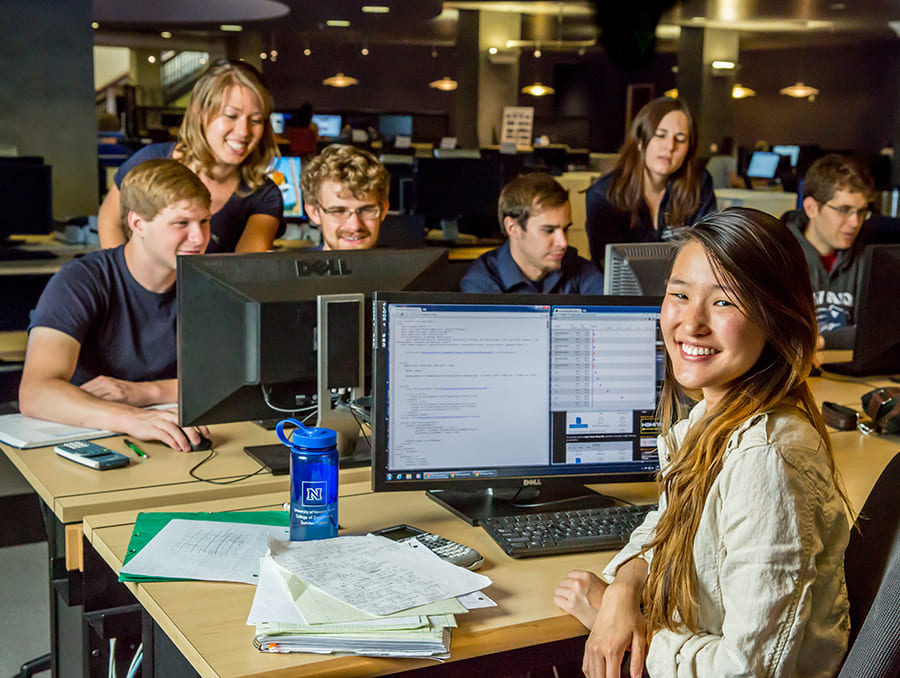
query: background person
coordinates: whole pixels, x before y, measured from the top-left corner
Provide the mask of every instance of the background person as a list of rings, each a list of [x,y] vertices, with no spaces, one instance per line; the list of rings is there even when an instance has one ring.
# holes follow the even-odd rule
[[[860,229],[869,214],[868,204],[873,194],[872,180],[864,169],[849,159],[837,154],[829,154],[815,161],[806,173],[801,189],[802,209],[787,213],[783,218],[801,244],[811,280],[819,332],[825,349],[853,349],[856,320],[856,306],[862,292],[863,276],[862,262],[863,246],[857,240]]]
[[[376,246],[381,224],[387,215],[389,204],[390,176],[382,164],[368,151],[347,145],[331,144],[302,168],[300,181],[306,213],[311,221],[320,228],[322,237],[321,250],[369,249]]]
[[[682,100],[663,97],[649,102],[640,110],[632,123],[613,170],[590,187],[586,195],[586,226],[592,262],[603,271],[606,244],[611,243],[656,241],[667,240],[681,228],[692,225],[703,216],[717,209],[711,176],[696,164],[697,142],[696,124],[686,104]]]
[[[551,175],[544,173],[534,173],[518,176],[505,186],[499,197],[498,213],[501,229],[508,239],[504,245],[482,255],[473,263],[460,282],[462,292],[490,293],[548,293],[603,294],[603,275],[587,260],[579,257],[576,249],[568,245],[567,234],[572,222],[568,192]]]
[[[199,443],[207,429],[180,429],[175,409],[142,409],[152,405],[177,402],[176,288],[176,256],[203,253],[209,240],[210,196],[207,187],[185,165],[170,159],[154,159],[141,164],[127,175],[121,186],[121,217],[132,233],[126,245],[95,251],[65,264],[48,282],[32,315],[19,394],[21,412],[25,415],[70,425],[116,431],[144,440],[160,440],[174,449],[190,451],[190,442]]]
[[[624,669],[639,677],[644,664],[651,676],[728,677],[759,675],[833,677],[847,647],[850,624],[842,558],[849,539],[848,503],[837,476],[827,430],[807,383],[817,340],[811,290],[797,241],[777,219],[756,210],[734,208],[709,216],[683,233],[669,278],[659,321],[666,348],[666,373],[659,411],[664,433],[658,439],[663,490],[657,511],[651,512],[603,572],[603,580],[585,571],[571,572],[555,591],[554,602],[590,628],[582,666],[589,678],[617,675],[626,650],[632,654]],[[684,403],[687,394],[703,394],[685,420]]]
[[[270,250],[282,222],[283,206],[280,190],[265,174],[278,152],[271,124],[272,98],[257,69],[243,62],[218,61],[212,64],[193,86],[190,103],[182,121],[177,142],[152,144],[143,148],[128,159],[115,174],[114,183],[102,204],[97,218],[101,247],[114,247],[125,242],[126,235],[120,218],[119,189],[127,172],[149,158],[173,158],[185,164],[199,176],[210,192],[212,216],[208,252],[248,252]]]

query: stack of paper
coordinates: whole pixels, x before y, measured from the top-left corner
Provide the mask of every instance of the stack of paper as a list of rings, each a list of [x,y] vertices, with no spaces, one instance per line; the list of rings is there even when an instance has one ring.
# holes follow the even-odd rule
[[[426,548],[416,548],[381,537],[371,535],[307,542],[290,542],[269,538],[269,552],[261,564],[256,596],[247,623],[256,626],[255,647],[267,652],[347,653],[369,656],[425,657],[445,658],[449,655],[450,629],[456,626],[455,615],[472,608],[493,605],[492,601],[478,592],[490,584],[490,579],[442,560]]]

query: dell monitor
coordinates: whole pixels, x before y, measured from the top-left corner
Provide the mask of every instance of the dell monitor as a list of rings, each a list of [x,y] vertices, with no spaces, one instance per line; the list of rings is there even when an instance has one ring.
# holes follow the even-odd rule
[[[777,153],[764,151],[755,151],[752,155],[746,172],[747,176],[751,178],[772,180],[775,176],[781,156]]]
[[[411,138],[413,135],[413,115],[380,115],[378,118],[378,131],[387,143],[393,144],[397,136]]]
[[[375,293],[373,373],[373,490],[427,490],[430,497],[473,525],[488,517],[529,512],[529,495],[539,489],[539,505],[560,502],[559,509],[573,509],[610,501],[604,496],[590,493],[583,485],[650,481],[658,470],[656,409],[664,373],[664,348],[659,329],[659,298],[558,295],[486,295],[395,293]]]
[[[52,184],[51,167],[43,163],[42,158],[32,157],[0,157],[0,184],[8,198],[0,215],[0,259],[6,254],[14,255],[13,247],[19,243],[12,237],[16,235],[49,235],[53,229],[52,204]]]
[[[177,262],[178,328],[178,401],[181,426],[282,418],[320,406],[320,393],[339,388],[363,389],[366,338],[371,330],[365,297],[376,290],[429,289],[453,289],[454,281],[448,267],[446,249],[417,250],[317,251],[299,249],[281,252],[181,256]],[[329,371],[325,383],[320,382],[322,360]]]
[[[607,243],[605,252],[604,273],[604,295],[638,295],[663,296],[665,289],[671,255],[674,251],[674,244],[670,242],[650,242],[646,243]]]
[[[312,122],[316,124],[319,137],[324,138],[335,138],[339,136],[341,132],[342,120],[340,115],[332,114],[312,114]]]
[[[867,245],[862,258],[863,279],[861,291],[856,301],[856,323],[852,361],[821,364],[822,370],[855,377],[883,374],[900,374],[900,315],[897,311],[896,293],[889,281],[897,279],[900,274],[900,245],[896,244]]]

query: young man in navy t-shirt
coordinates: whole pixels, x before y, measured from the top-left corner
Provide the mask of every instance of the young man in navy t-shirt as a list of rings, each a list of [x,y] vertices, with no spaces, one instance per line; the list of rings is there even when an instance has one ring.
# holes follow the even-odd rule
[[[188,451],[208,432],[203,429],[180,429],[176,411],[143,408],[177,401],[176,340],[176,256],[203,253],[209,241],[210,193],[197,176],[181,163],[166,158],[144,162],[127,174],[121,189],[121,217],[131,233],[127,243],[116,248],[96,251],[65,264],[49,281],[31,317],[27,349],[19,394],[20,410],[25,415],[66,424],[122,432],[143,440],[159,440],[177,450]]]

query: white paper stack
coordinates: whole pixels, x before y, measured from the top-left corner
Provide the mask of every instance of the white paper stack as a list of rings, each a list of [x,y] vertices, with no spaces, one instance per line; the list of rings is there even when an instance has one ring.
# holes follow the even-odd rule
[[[442,560],[426,548],[414,548],[379,536],[369,535],[305,542],[289,542],[270,538],[268,553],[261,563],[257,590],[247,624],[256,626],[255,646],[263,652],[285,652],[343,653],[370,656],[445,658],[449,656],[450,629],[456,626],[455,615],[476,607],[493,606],[494,602],[479,592],[491,583],[490,579]]]

